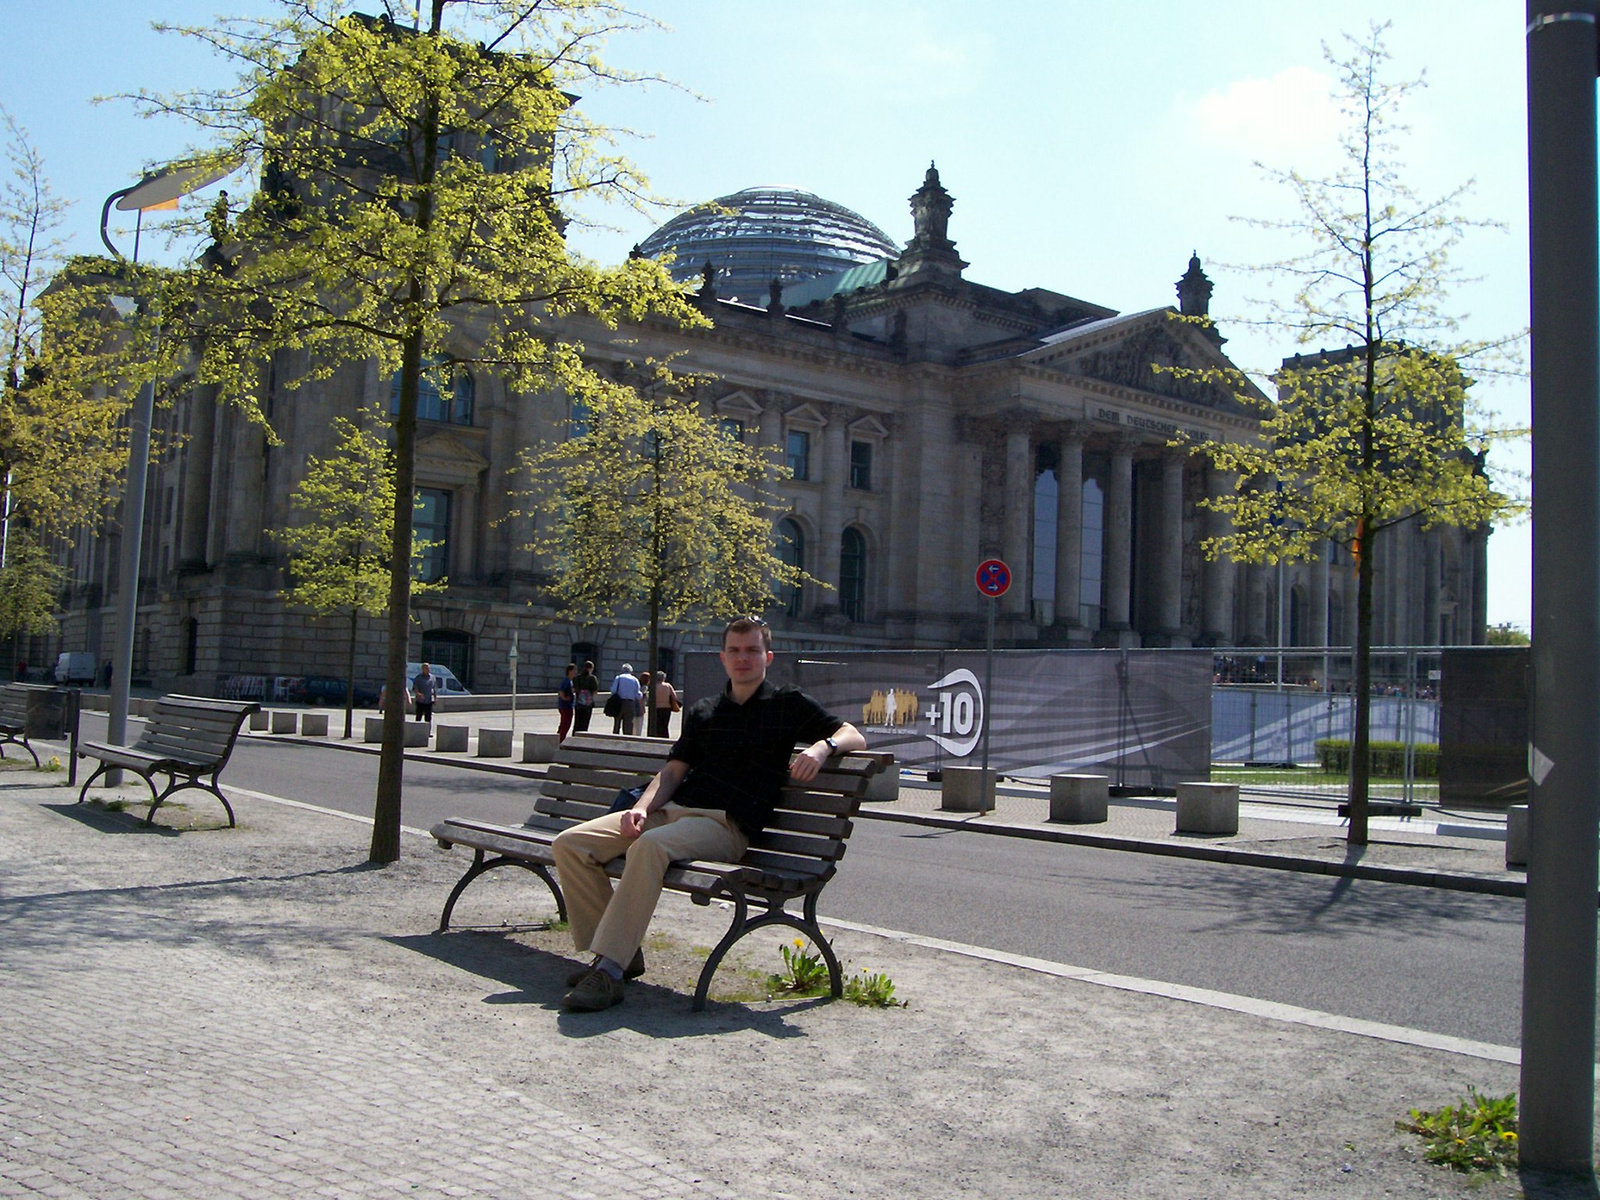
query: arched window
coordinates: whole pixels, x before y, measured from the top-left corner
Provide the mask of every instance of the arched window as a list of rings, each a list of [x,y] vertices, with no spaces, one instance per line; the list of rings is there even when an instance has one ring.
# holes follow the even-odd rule
[[[849,526],[843,532],[840,551],[840,609],[844,616],[853,621],[864,620],[866,587],[866,549],[865,540],[859,531]]]
[[[803,569],[805,552],[805,538],[803,530],[797,522],[790,518],[786,518],[778,524],[776,552],[780,560],[787,565],[796,569]],[[790,617],[799,616],[802,602],[802,588],[798,585],[789,585],[780,590],[779,600]]]
[[[422,420],[469,426],[473,423],[475,403],[475,381],[465,368],[447,366],[444,359],[435,356],[425,361],[419,382],[417,418]],[[401,372],[397,370],[391,379],[391,414],[397,414],[400,406]]]
[[[473,638],[471,634],[456,630],[438,629],[423,632],[421,640],[422,661],[445,666],[466,686],[471,686],[473,675]]]

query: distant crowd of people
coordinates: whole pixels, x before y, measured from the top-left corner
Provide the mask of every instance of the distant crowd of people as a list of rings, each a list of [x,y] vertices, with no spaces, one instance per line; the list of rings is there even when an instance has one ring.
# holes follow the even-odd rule
[[[682,710],[682,698],[664,671],[635,675],[632,664],[626,662],[612,681],[602,712],[613,720],[612,733],[633,735],[638,722],[643,718],[645,733],[655,737],[670,737],[671,716]],[[558,740],[563,742],[570,733],[588,731],[600,688],[593,660],[584,660],[581,671],[577,663],[569,663],[557,688]]]

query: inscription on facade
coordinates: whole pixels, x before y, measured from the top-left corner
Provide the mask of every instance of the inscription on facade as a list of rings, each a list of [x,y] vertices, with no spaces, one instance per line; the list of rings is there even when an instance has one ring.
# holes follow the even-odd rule
[[[1103,422],[1162,435],[1170,439],[1182,435],[1195,440],[1206,440],[1206,435],[1203,430],[1181,427],[1175,423],[1101,406],[1095,411],[1095,419]]]

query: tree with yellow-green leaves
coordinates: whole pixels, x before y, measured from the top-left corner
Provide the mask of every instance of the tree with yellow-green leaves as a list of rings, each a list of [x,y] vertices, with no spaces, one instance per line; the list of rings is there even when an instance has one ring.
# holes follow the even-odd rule
[[[1524,506],[1492,481],[1485,458],[1494,441],[1520,432],[1493,428],[1472,408],[1468,370],[1490,369],[1504,343],[1466,342],[1456,337],[1457,320],[1444,303],[1449,287],[1460,278],[1449,257],[1466,230],[1477,224],[1457,212],[1466,185],[1439,197],[1419,197],[1404,183],[1396,109],[1421,80],[1393,82],[1385,78],[1384,26],[1373,26],[1366,39],[1347,38],[1347,57],[1324,51],[1335,72],[1346,123],[1339,168],[1325,176],[1272,172],[1296,197],[1297,214],[1287,220],[1254,222],[1286,233],[1298,243],[1294,255],[1258,269],[1293,286],[1292,298],[1272,305],[1268,323],[1291,333],[1300,345],[1346,345],[1345,350],[1297,356],[1274,375],[1277,397],[1263,402],[1242,385],[1235,390],[1261,417],[1260,439],[1250,442],[1209,441],[1196,449],[1237,481],[1234,490],[1203,503],[1231,519],[1232,531],[1204,542],[1207,555],[1252,563],[1313,560],[1326,542],[1348,547],[1358,576],[1348,841],[1367,843],[1372,629],[1377,548],[1389,532],[1404,524],[1479,526],[1517,514]]]
[[[125,431],[119,425],[127,406],[119,380],[107,374],[80,388],[66,381],[81,378],[73,366],[79,348],[71,321],[62,322],[61,336],[47,336],[47,315],[56,301],[44,288],[63,257],[58,233],[67,205],[51,192],[42,159],[19,124],[0,107],[5,176],[0,183],[0,336],[4,342],[4,376],[0,380],[0,638],[53,630],[63,576],[54,549],[75,539],[82,527],[95,521],[109,500],[126,460]]]
[[[787,476],[787,470],[766,453],[730,435],[703,412],[684,382],[663,372],[653,385],[640,389],[616,384],[592,395],[566,440],[524,455],[519,470],[529,484],[521,496],[523,512],[537,517],[539,529],[530,547],[552,567],[551,591],[568,613],[590,618],[641,612],[650,673],[658,671],[659,626],[663,620],[716,619],[764,611],[781,589],[818,582],[780,558],[774,522],[785,510],[770,486]]]
[[[278,534],[288,553],[290,584],[284,590],[286,599],[324,616],[347,615],[345,738],[352,737],[356,654],[360,615],[382,615],[389,600],[390,566],[393,557],[395,494],[393,454],[380,432],[387,414],[364,409],[356,423],[338,416],[332,422],[337,441],[330,455],[308,459],[305,473],[291,495],[291,509],[299,520]],[[413,593],[443,588],[444,581],[423,582],[413,579]],[[425,545],[412,544],[413,576]]]
[[[348,363],[376,363],[380,378],[399,377],[392,413],[394,544],[411,544],[418,400],[423,373],[476,365],[500,375],[512,394],[554,390],[587,401],[607,388],[556,323],[579,314],[610,328],[651,316],[690,324],[704,321],[658,263],[637,259],[606,269],[571,255],[562,232],[585,200],[641,196],[644,182],[577,113],[573,93],[618,78],[597,57],[597,41],[629,20],[626,11],[596,0],[426,0],[418,7],[390,4],[374,19],[333,0],[282,2],[276,21],[237,19],[183,32],[207,42],[238,65],[242,78],[224,91],[144,98],[149,109],[189,117],[216,141],[209,155],[253,166],[261,187],[247,203],[194,218],[195,232],[216,242],[194,268],[165,276],[157,300],[166,332],[191,351],[198,382],[215,385],[221,398],[259,410],[268,365],[276,355],[278,388],[312,385]],[[392,555],[388,577],[386,705],[370,859],[389,863],[399,856],[405,678],[413,581],[407,556]]]

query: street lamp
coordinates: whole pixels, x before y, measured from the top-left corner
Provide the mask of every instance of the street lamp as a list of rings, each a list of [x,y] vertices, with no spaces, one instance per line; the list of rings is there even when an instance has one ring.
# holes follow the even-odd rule
[[[140,387],[131,415],[128,468],[124,496],[123,526],[119,570],[117,638],[112,659],[107,736],[111,744],[127,745],[126,729],[129,704],[140,561],[153,408],[154,380],[148,378]],[[111,208],[139,213],[132,263],[138,262],[138,232],[142,227],[142,211],[175,206],[177,199],[231,174],[238,164],[178,164],[146,175],[139,183],[112,193],[103,204],[100,233],[103,243],[116,259],[123,257],[109,237],[107,226]],[[116,306],[124,318],[143,308],[137,298],[116,297]],[[121,770],[114,769],[106,774],[107,786],[121,784]],[[159,325],[151,333],[159,338]]]

